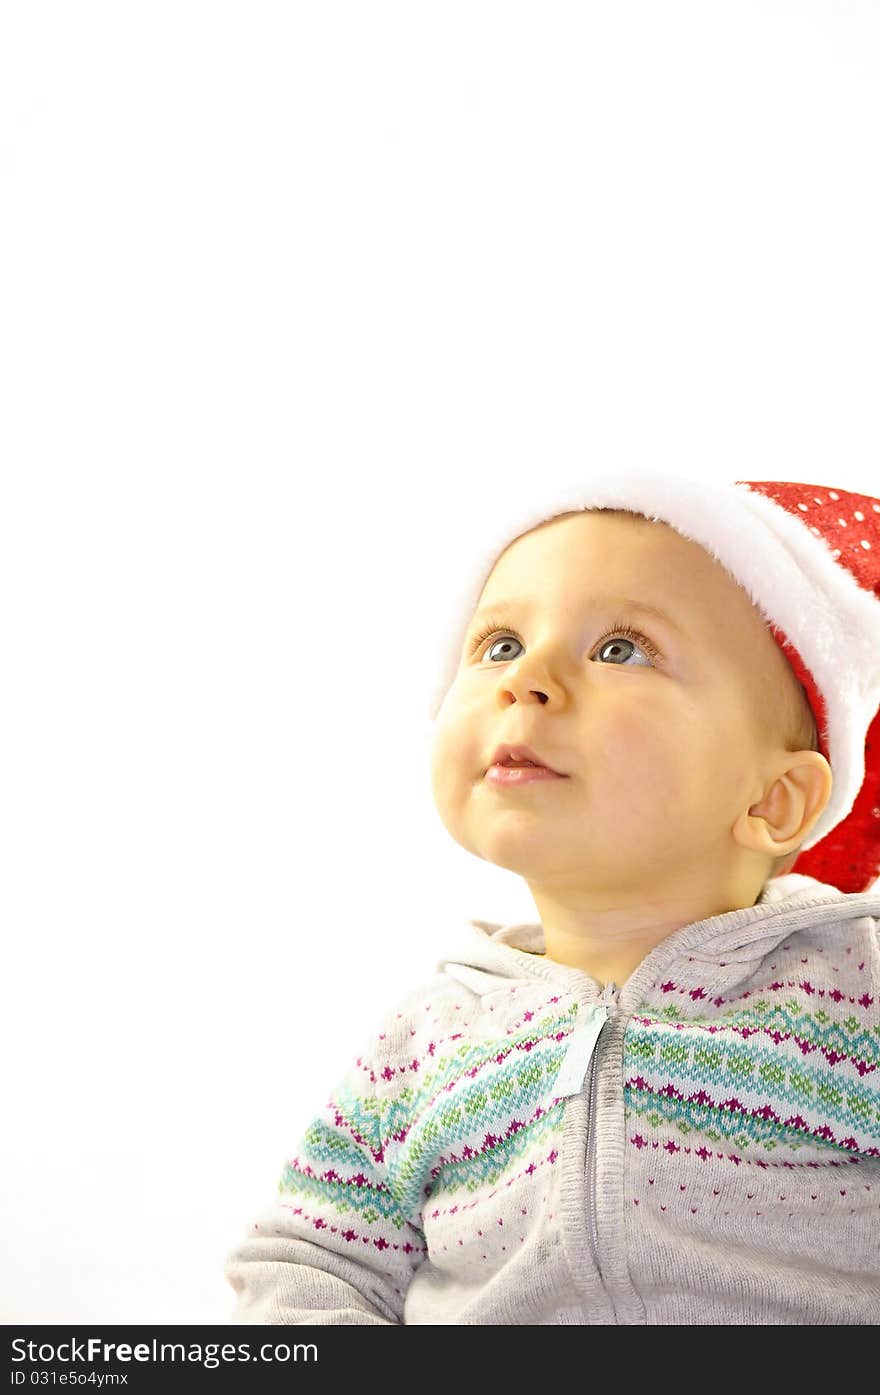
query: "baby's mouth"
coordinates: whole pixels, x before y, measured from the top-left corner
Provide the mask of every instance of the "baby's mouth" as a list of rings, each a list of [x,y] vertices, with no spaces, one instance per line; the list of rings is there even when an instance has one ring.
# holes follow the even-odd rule
[[[492,785],[504,788],[515,787],[547,781],[558,781],[569,777],[543,766],[530,762],[515,762],[508,760],[488,766],[484,779]]]
[[[564,774],[546,763],[538,752],[530,746],[520,743],[502,743],[496,748],[490,763],[484,773],[488,774],[489,769],[533,769],[545,770],[559,778]]]

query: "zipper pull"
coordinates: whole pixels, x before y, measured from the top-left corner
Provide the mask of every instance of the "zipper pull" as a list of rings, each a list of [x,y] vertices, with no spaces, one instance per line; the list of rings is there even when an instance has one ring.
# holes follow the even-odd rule
[[[554,1093],[560,1097],[577,1094],[583,1089],[592,1056],[599,1036],[609,1016],[608,1006],[601,1001],[588,1006],[581,1003],[578,1008],[575,1026],[569,1037],[567,1049],[554,1086]]]
[[[605,984],[600,1000],[598,1000],[609,1006],[616,1006],[620,990],[612,980]]]

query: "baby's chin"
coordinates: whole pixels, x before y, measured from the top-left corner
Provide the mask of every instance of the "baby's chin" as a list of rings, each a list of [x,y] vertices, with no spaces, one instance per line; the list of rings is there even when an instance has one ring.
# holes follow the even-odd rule
[[[546,821],[519,813],[494,820],[490,828],[484,823],[477,829],[471,828],[453,836],[464,848],[485,861],[515,873],[529,880],[560,877],[576,879],[589,872],[589,856],[581,840],[560,836],[558,828],[548,827]],[[621,867],[621,877],[626,875],[626,869]]]

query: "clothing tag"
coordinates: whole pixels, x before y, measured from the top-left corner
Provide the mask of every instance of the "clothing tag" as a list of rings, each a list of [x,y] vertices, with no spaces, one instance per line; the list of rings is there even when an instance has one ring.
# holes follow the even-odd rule
[[[608,1009],[603,1003],[596,1003],[586,1007],[579,1005],[577,1024],[570,1037],[567,1051],[554,1087],[554,1095],[563,1096],[578,1094],[582,1089],[594,1048],[600,1033],[608,1017]]]

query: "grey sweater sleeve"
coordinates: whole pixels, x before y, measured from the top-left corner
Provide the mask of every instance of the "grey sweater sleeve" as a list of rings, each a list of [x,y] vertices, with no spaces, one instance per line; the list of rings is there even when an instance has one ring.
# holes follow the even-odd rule
[[[294,1155],[286,1162],[278,1186],[278,1197],[253,1221],[248,1234],[226,1260],[224,1274],[239,1300],[229,1319],[232,1323],[301,1325],[402,1324],[404,1303],[409,1281],[427,1254],[423,1232],[404,1215],[388,1158],[387,1111],[369,1056],[357,1058],[301,1135]]]

